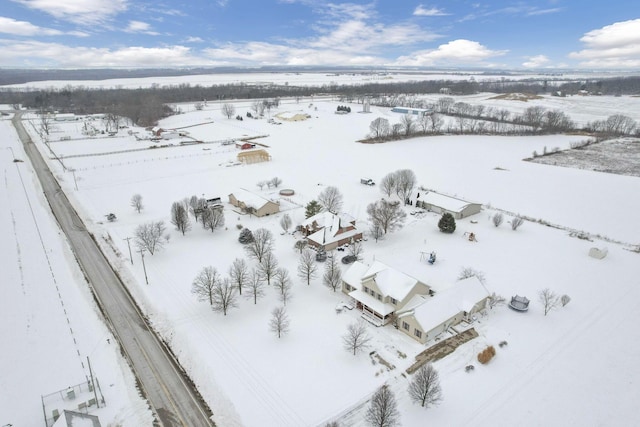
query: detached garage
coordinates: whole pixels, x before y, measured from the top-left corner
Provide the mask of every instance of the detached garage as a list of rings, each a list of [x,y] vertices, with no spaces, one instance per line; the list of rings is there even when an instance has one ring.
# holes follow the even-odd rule
[[[441,194],[431,191],[424,193],[418,193],[415,200],[415,206],[437,213],[450,213],[456,219],[464,218],[475,214],[480,213],[482,204],[470,202]]]

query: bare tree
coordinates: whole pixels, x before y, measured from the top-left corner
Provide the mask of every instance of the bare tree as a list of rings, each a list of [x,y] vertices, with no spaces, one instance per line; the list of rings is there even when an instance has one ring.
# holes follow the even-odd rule
[[[324,210],[332,213],[337,214],[341,210],[343,202],[343,197],[341,193],[337,187],[332,186],[328,186],[319,194],[317,200],[322,206]]]
[[[306,239],[302,239],[295,242],[297,243],[294,244],[294,248],[300,252],[302,255],[303,250],[308,247],[308,243]]]
[[[263,190],[264,186],[267,185],[267,181],[261,180],[263,181],[259,181],[256,185],[261,189],[259,190]]]
[[[401,117],[400,122],[403,128],[405,136],[409,136],[413,134],[414,132],[415,126],[415,122],[414,118],[412,114],[406,114]]]
[[[396,192],[398,196],[402,199],[405,205],[407,204],[408,200],[412,193],[417,183],[417,179],[415,174],[412,170],[406,169],[396,171],[397,178],[396,187]]]
[[[357,321],[357,322],[349,324],[347,328],[347,333],[342,337],[345,349],[356,355],[356,353],[365,349],[368,345],[371,339],[367,330],[365,323],[361,320]]]
[[[369,127],[371,137],[375,139],[383,139],[389,135],[390,127],[389,121],[387,119],[379,117],[372,121]]]
[[[134,232],[136,246],[141,249],[146,250],[152,255],[163,247],[164,243],[163,237],[166,229],[163,221],[156,221],[143,224],[137,227],[135,233]]]
[[[196,277],[193,282],[191,292],[196,295],[199,301],[207,301],[212,307],[214,302],[214,290],[216,286],[222,279],[217,270],[213,266],[209,266],[202,269],[200,273]]]
[[[171,223],[176,226],[176,229],[180,231],[183,235],[191,228],[191,224],[187,209],[186,209],[184,204],[181,202],[173,202],[171,209]]]
[[[252,103],[251,108],[256,114],[258,116],[263,116],[265,107],[263,101],[257,100]]]
[[[287,314],[284,306],[275,308],[272,312],[272,316],[269,325],[271,331],[277,334],[278,338],[281,338],[281,336],[289,331],[290,321]]]
[[[263,279],[267,281],[267,285],[271,286],[271,279],[276,275],[278,263],[276,258],[274,254],[270,251],[263,255],[258,267]]]
[[[229,309],[237,306],[237,299],[236,288],[230,282],[229,278],[225,278],[215,283],[214,287],[213,296],[213,302],[212,309],[215,311],[222,311],[225,317]]]
[[[379,200],[379,201],[372,203],[367,206],[367,212],[371,223],[378,226],[383,230],[384,234],[391,232],[398,228],[401,228],[406,218],[406,214],[402,209],[398,203],[389,202],[384,200]]]
[[[188,205],[189,203],[189,210],[194,217],[197,223],[200,215],[206,206],[206,200],[203,198],[199,198],[194,195],[189,198]]]
[[[502,213],[500,212],[496,212],[492,217],[492,221],[495,227],[497,227],[501,225],[504,219],[504,217]]]
[[[499,295],[494,292],[489,296],[488,301],[489,308],[492,309],[497,306],[505,304],[505,298],[500,295]]]
[[[216,228],[220,228],[224,226],[225,220],[224,214],[223,210],[218,208],[212,207],[205,207],[201,214],[201,218],[204,228],[208,229],[214,232]]]
[[[278,188],[282,183],[282,179],[281,179],[278,177],[274,177],[269,181],[274,188]]]
[[[560,302],[563,307],[567,305],[570,301],[571,299],[568,295],[564,294],[560,299]]]
[[[236,110],[235,109],[234,105],[228,103],[224,103],[222,107],[222,114],[228,118],[229,119],[234,115]]]
[[[304,249],[301,253],[298,266],[298,276],[302,279],[306,281],[307,285],[310,285],[310,280],[316,277],[317,271],[317,266],[315,260],[315,252],[309,249]]]
[[[291,282],[288,270],[282,267],[280,267],[275,270],[274,278],[276,287],[282,294],[285,287],[286,288]]]
[[[424,407],[438,403],[442,398],[442,392],[440,384],[438,372],[433,367],[431,363],[422,366],[414,375],[409,386],[408,392],[410,397],[414,402],[419,403]]]
[[[142,196],[139,194],[135,194],[131,197],[130,204],[139,214],[141,211],[144,207],[142,201]]]
[[[396,173],[393,172],[388,174],[383,177],[380,183],[380,190],[388,197],[392,196],[390,195],[395,192],[397,184],[397,178]]]
[[[292,220],[289,214],[286,213],[281,217],[280,224],[284,232],[287,233],[292,224]]]
[[[42,108],[38,111],[39,121],[39,132],[40,136],[45,142],[48,141],[48,137],[53,127],[51,115],[49,113],[46,109]]]
[[[373,223],[370,228],[369,231],[371,237],[375,239],[376,243],[378,240],[382,239],[384,235],[384,231],[379,223]]]
[[[370,406],[368,408],[365,414],[365,420],[370,426],[377,427],[394,427],[400,424],[400,416],[394,394],[385,383],[376,391],[372,397]]]
[[[253,299],[255,305],[257,304],[257,300],[261,298],[265,295],[264,288],[264,282],[261,274],[259,270],[252,268],[248,276],[247,289],[247,298]]]
[[[328,259],[323,276],[323,283],[335,292],[340,287],[342,279],[341,272],[337,259],[334,255],[328,258]]]
[[[285,307],[287,303],[292,297],[292,286],[290,281],[286,281],[281,288],[280,299],[282,302]]]
[[[262,258],[268,253],[272,252],[274,245],[274,239],[272,234],[269,230],[262,228],[253,231],[253,241],[246,244],[245,248],[249,256],[256,258],[258,262],[262,263]]]
[[[484,273],[473,268],[469,267],[463,267],[460,272],[458,276],[457,280],[463,280],[467,278],[473,277],[477,277],[480,282],[484,284],[485,282],[485,278]]]
[[[517,217],[512,218],[511,222],[511,226],[512,230],[516,230],[523,224],[524,220],[522,217],[519,216]]]
[[[552,310],[557,307],[560,301],[557,295],[552,291],[548,288],[541,290],[538,295],[539,299],[543,306],[544,310],[544,314],[545,316]]]
[[[359,241],[353,241],[349,246],[349,254],[357,258],[355,259],[359,261],[364,250],[364,248],[361,242]]]
[[[249,277],[248,267],[246,261],[240,258],[236,258],[233,262],[229,270],[229,276],[233,285],[237,288],[240,295],[242,295],[242,289],[248,282],[250,278]]]
[[[430,129],[431,133],[439,133],[444,123],[444,120],[439,113],[432,113],[432,114],[425,116],[430,118]]]

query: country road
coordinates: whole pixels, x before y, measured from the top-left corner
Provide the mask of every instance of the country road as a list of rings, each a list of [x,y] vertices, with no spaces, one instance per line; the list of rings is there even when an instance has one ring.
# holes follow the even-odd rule
[[[157,426],[168,427],[178,426],[199,427],[213,426],[210,411],[172,355],[148,324],[144,316],[139,310],[124,286],[97,245],[70,203],[23,126],[20,113],[16,113],[12,121],[41,183],[44,193],[53,213],[65,235],[92,289],[107,323],[118,341],[137,379],[141,389],[153,410]]]

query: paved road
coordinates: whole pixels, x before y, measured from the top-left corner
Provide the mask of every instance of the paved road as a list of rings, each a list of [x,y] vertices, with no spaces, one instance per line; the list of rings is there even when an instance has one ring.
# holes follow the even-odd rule
[[[12,121],[42,185],[46,197],[57,220],[65,234],[80,265],[89,281],[107,322],[120,344],[147,399],[155,413],[158,426],[166,427],[181,426],[196,427],[214,426],[208,415],[210,411],[194,391],[187,376],[182,371],[173,357],[151,329],[130,296],[78,216],[45,163],[40,153],[25,130],[21,121],[21,114],[17,113]]]

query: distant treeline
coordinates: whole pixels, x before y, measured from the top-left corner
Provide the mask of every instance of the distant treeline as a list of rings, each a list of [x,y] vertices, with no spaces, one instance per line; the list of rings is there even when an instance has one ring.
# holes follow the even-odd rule
[[[133,123],[143,126],[153,125],[160,119],[174,113],[166,104],[183,102],[246,99],[270,99],[288,97],[298,98],[323,94],[335,95],[347,102],[360,101],[366,96],[375,98],[399,94],[421,95],[426,94],[441,94],[466,95],[481,92],[507,93],[516,92],[539,94],[560,92],[569,95],[583,91],[606,95],[640,95],[640,77],[618,77],[591,81],[562,82],[551,80],[512,80],[505,78],[490,81],[460,80],[430,80],[402,82],[381,81],[357,85],[344,85],[330,84],[319,86],[297,86],[293,84],[277,85],[258,85],[241,83],[206,86],[185,84],[134,89],[91,89],[69,86],[54,90],[20,91],[0,90],[0,104],[22,105],[32,109],[65,112],[73,112],[78,114],[111,113],[129,118]]]

